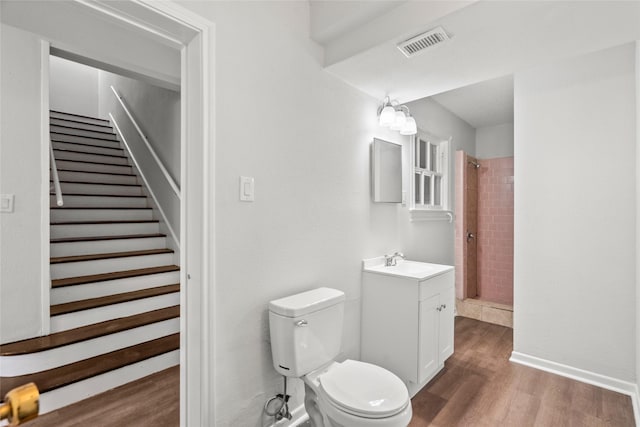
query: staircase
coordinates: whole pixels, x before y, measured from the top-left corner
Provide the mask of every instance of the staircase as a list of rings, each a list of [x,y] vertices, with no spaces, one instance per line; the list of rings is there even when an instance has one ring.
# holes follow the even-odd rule
[[[174,251],[168,248],[166,235],[160,232],[160,222],[154,218],[153,203],[108,121],[101,119],[50,111],[50,132],[65,205],[57,207],[55,193],[50,195],[50,264],[51,280],[50,335],[0,346],[0,397],[12,388],[33,381],[41,391],[41,413],[47,412],[179,364],[180,292],[179,269]]]

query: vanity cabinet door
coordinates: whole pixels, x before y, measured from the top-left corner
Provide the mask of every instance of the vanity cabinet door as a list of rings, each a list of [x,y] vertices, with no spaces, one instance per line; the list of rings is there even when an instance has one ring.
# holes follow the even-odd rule
[[[422,382],[436,372],[439,366],[438,362],[439,350],[438,340],[439,330],[439,311],[436,311],[440,305],[439,301],[440,299],[438,294],[419,302],[419,350],[418,383]]]
[[[441,291],[439,301],[439,305],[440,309],[439,314],[439,359],[440,363],[444,363],[447,358],[453,354],[454,350],[454,317],[455,291],[453,287],[448,287]]]

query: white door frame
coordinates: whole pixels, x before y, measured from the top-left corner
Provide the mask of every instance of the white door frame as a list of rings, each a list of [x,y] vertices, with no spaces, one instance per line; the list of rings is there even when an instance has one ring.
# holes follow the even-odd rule
[[[180,334],[180,426],[215,426],[214,382],[215,280],[214,262],[215,234],[214,207],[215,175],[213,170],[215,150],[214,93],[214,51],[215,31],[214,24],[175,3],[150,0],[129,0],[178,24],[195,36],[189,40],[181,43],[181,211],[180,232],[181,299]],[[99,1],[75,0],[101,14],[108,20],[131,26],[156,38],[161,34],[142,17],[130,12],[120,13],[117,9],[103,7]],[[43,146],[48,160],[48,111],[43,120]],[[48,110],[48,86],[44,88],[47,98],[43,100],[43,109]],[[48,72],[43,65],[43,84],[48,85]],[[45,50],[49,43],[43,40],[43,58]],[[48,251],[42,251],[46,259],[48,272]],[[72,54],[74,47],[65,46]],[[47,296],[49,291],[49,280],[46,285]],[[46,208],[48,213],[48,190]]]
[[[174,3],[148,0],[132,0],[197,32],[196,36],[182,47],[181,82],[181,233],[181,295],[180,422],[181,426],[213,426],[215,422],[215,405],[213,400],[214,356],[214,341],[213,337],[215,317],[214,304],[215,279],[213,258],[215,228],[214,213],[214,166],[215,143],[213,97],[214,92],[213,65],[214,27],[212,23]],[[145,24],[128,15],[128,19],[133,19],[135,24]]]

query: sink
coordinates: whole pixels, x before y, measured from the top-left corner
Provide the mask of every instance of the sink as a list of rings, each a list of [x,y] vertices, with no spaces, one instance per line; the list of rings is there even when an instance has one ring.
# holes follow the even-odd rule
[[[363,260],[363,271],[380,274],[422,280],[439,275],[448,271],[453,270],[454,267],[447,265],[429,263],[399,259],[395,266],[385,266],[383,257]]]

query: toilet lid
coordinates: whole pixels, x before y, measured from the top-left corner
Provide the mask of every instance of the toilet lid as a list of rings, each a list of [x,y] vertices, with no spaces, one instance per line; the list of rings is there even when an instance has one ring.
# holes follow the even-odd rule
[[[346,360],[328,371],[319,378],[321,387],[332,402],[349,413],[371,418],[381,418],[390,416],[399,412],[407,405],[409,398],[407,389],[403,382],[392,373],[378,366],[363,362]]]

